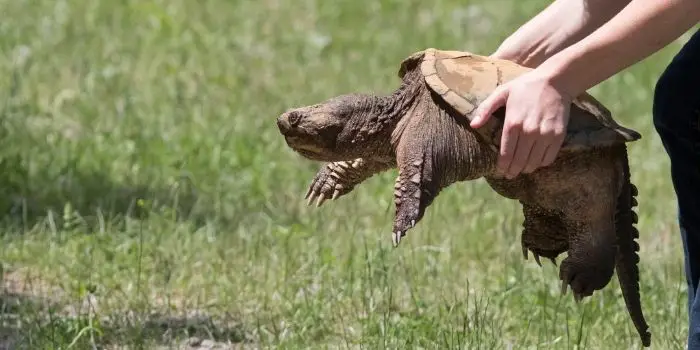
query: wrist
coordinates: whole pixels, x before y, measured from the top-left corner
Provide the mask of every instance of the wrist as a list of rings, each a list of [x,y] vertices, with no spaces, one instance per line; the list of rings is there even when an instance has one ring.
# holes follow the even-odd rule
[[[539,42],[534,40],[524,40],[528,38],[512,38],[512,37],[505,40],[491,56],[495,58],[507,60],[529,68],[534,68],[540,65],[546,58],[546,43]]]
[[[572,99],[583,93],[586,89],[578,84],[571,68],[577,56],[577,51],[570,49],[553,56],[540,65],[537,69],[541,77],[561,94],[566,97]]]
[[[538,74],[562,94],[571,97],[576,97],[592,87],[662,48],[698,23],[700,16],[700,3],[696,0],[678,0],[671,2],[660,2],[656,0],[635,0],[621,11],[616,16],[587,37],[552,56],[537,68]]]

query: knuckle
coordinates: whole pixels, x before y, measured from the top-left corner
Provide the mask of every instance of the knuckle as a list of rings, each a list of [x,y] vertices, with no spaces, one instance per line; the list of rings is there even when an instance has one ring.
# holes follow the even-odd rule
[[[544,135],[546,135],[552,137],[559,137],[559,136],[564,134],[565,129],[563,127],[551,124],[552,123],[543,123],[543,124],[540,129],[540,132]]]
[[[536,125],[526,124],[522,126],[522,130],[524,134],[531,135],[536,134],[540,132],[540,128]]]
[[[522,128],[523,126],[523,120],[516,116],[514,117],[506,118],[505,122],[504,123],[504,127],[511,129],[514,128]]]
[[[545,127],[539,130],[542,135],[548,138],[556,138],[557,136],[557,135],[554,129]]]
[[[505,123],[504,127],[504,131],[508,134],[513,134],[522,131],[522,123],[518,121],[512,121],[514,122],[509,122]]]
[[[566,129],[565,127],[560,125],[561,126],[556,126],[552,128],[552,132],[555,136],[559,137],[563,137],[566,133]]]

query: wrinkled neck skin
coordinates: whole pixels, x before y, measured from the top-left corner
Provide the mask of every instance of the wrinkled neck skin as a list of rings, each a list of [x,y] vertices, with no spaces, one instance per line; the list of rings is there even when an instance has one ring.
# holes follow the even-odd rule
[[[392,135],[392,141],[395,147],[410,147],[412,152],[421,152],[430,155],[432,172],[439,175],[439,186],[446,186],[454,182],[471,180],[492,175],[495,168],[497,154],[490,147],[488,143],[483,141],[483,136],[470,126],[468,118],[457,111],[431,90],[425,83],[419,69],[415,69],[406,73],[405,79],[420,79],[415,85],[415,102],[410,105],[408,110],[399,122]]]
[[[347,159],[362,158],[371,159],[385,163],[395,164],[395,152],[391,142],[391,136],[398,123],[416,103],[419,92],[419,85],[405,80],[394,93],[385,96],[367,95],[357,95],[353,114],[343,130],[338,136],[336,148],[344,151],[343,157]]]
[[[426,91],[426,107],[427,113],[423,122],[427,138],[432,139],[432,148],[440,155],[435,157],[435,169],[444,174],[441,185],[446,186],[454,182],[474,180],[492,175],[495,169],[497,155],[483,139],[481,135],[469,125],[469,120],[446,103],[431,91]],[[442,142],[434,142],[438,139]]]
[[[441,181],[445,185],[455,182],[475,179],[491,175],[495,167],[496,154],[487,145],[477,131],[470,127],[468,118],[460,114],[428,88],[419,69],[412,69],[405,73],[400,87],[390,95],[380,96],[364,94],[353,95],[352,115],[337,139],[336,149],[342,151],[341,157],[345,160],[359,158],[370,159],[384,163],[396,164],[396,153],[400,138],[415,148],[415,152],[427,152],[433,156],[434,170],[443,175]]]

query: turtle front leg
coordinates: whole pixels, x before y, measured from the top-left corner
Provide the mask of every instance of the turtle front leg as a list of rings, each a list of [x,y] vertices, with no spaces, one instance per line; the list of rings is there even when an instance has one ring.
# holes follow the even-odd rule
[[[435,145],[428,141],[424,143],[418,142],[400,147],[397,153],[397,158],[399,170],[399,175],[396,179],[394,189],[394,196],[396,207],[395,217],[392,232],[393,244],[396,248],[409,229],[413,228],[423,217],[427,209],[442,190],[457,181],[464,181],[473,179],[478,177],[472,159],[468,157],[460,157],[460,152],[435,152]],[[468,149],[466,145],[457,144],[465,149]],[[424,140],[431,140],[429,137]]]
[[[495,163],[495,157],[488,145],[482,144],[465,123],[465,118],[453,118],[435,104],[424,102],[416,111],[414,116],[403,126],[396,128],[402,132],[396,145],[396,156],[399,175],[396,180],[394,194],[396,209],[392,232],[393,244],[397,246],[408,230],[414,227],[422,218],[426,210],[443,189],[458,181],[466,181],[480,178],[490,171]]]
[[[331,162],[324,164],[315,176],[310,185],[305,196],[308,200],[307,205],[310,205],[316,199],[316,206],[319,207],[328,199],[334,200],[352,191],[354,187],[374,175],[392,168],[394,164],[390,162],[381,162],[373,160],[368,160],[364,158],[359,158],[349,161],[341,161]]]
[[[392,241],[395,248],[399,244],[403,236],[421,220],[425,212],[425,210],[432,202],[441,189],[432,179],[432,165],[429,158],[426,160],[422,152],[417,152],[403,155],[399,160],[399,175],[396,179],[394,189],[394,197],[396,208],[395,216],[392,233]]]

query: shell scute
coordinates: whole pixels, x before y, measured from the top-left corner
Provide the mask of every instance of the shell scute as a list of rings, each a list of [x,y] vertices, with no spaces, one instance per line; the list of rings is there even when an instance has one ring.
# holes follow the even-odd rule
[[[468,52],[439,50],[434,48],[430,48],[413,54],[402,62],[399,76],[403,76],[408,69],[420,69],[427,86],[440,96],[444,101],[469,120],[473,120],[473,112],[489,95],[497,87],[531,70],[531,68],[522,66],[510,61],[483,56]],[[638,132],[622,126],[614,120],[610,111],[590,94],[584,92],[572,102],[566,140],[562,147],[563,151],[583,150],[591,147],[611,145],[618,143],[636,141],[642,137]],[[502,118],[491,118],[490,125],[484,126],[483,134],[495,145],[500,144],[500,139],[494,139],[494,135],[501,135],[498,129],[502,128]]]

